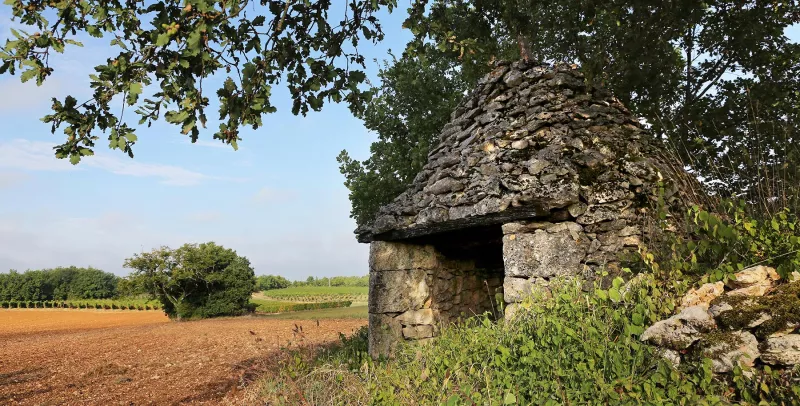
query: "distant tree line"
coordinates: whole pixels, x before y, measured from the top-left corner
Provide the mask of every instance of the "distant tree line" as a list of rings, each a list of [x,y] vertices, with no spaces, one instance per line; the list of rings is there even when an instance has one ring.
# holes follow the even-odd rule
[[[122,278],[110,273],[90,267],[82,268],[71,266],[40,270],[31,270],[21,273],[13,270],[8,273],[0,273],[0,300],[39,301],[77,299],[102,299],[115,297],[119,294],[118,287]]]
[[[282,276],[270,275],[262,275],[257,277],[256,287],[258,291],[287,288],[290,287],[316,286],[348,286],[367,287],[369,284],[369,276],[337,276],[329,278],[327,277],[317,278],[313,276],[309,276],[305,281],[290,281]]]

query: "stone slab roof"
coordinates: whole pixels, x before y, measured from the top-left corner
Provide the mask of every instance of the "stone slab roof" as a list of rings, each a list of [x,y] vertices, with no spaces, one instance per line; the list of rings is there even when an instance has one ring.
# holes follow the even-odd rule
[[[373,224],[355,230],[359,241],[399,240],[473,227],[504,223],[522,219],[572,220],[582,224],[590,224],[611,219],[604,213],[620,211],[620,205],[628,205],[651,184],[676,168],[660,152],[643,126],[624,106],[607,91],[586,85],[583,76],[574,65],[536,65],[518,62],[501,64],[479,81],[477,88],[460,103],[441,132],[439,144],[430,151],[427,163],[407,190],[390,203],[381,208]]]

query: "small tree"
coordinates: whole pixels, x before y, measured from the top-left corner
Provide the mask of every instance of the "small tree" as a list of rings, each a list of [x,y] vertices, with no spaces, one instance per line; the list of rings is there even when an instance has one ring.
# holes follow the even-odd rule
[[[136,280],[136,284],[145,287],[146,291],[154,292],[161,303],[166,314],[172,318],[179,320],[186,318],[202,318],[243,314],[250,310],[249,299],[255,288],[254,272],[248,259],[237,255],[235,251],[210,242],[201,244],[186,244],[174,250],[165,246],[146,253],[136,254],[131,258],[126,259],[124,266],[132,269],[131,279]]]
[[[274,289],[280,289],[289,287],[291,284],[291,282],[285,278],[281,276],[271,275],[264,275],[257,277],[257,290],[262,291]]]

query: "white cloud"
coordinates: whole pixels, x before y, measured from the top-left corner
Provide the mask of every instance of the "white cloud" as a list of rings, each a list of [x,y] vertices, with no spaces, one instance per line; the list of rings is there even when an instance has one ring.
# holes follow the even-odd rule
[[[126,157],[101,154],[84,158],[79,165],[71,165],[67,159],[56,159],[53,153],[53,143],[20,139],[15,139],[7,142],[0,142],[0,168],[6,168],[33,171],[67,171],[80,170],[89,167],[121,175],[139,177],[152,177],[160,179],[161,183],[169,185],[182,186],[196,185],[206,180],[222,178],[207,175],[178,166],[143,162]]]
[[[266,187],[262,187],[253,197],[253,201],[256,203],[262,204],[278,202],[287,201],[294,199],[296,195],[294,191],[288,190],[277,189]]]

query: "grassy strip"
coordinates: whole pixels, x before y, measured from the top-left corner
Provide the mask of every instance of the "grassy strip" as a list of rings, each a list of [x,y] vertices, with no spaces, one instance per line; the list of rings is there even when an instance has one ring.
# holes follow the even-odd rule
[[[368,310],[367,306],[352,306],[344,308],[334,308],[314,310],[309,310],[286,313],[264,315],[263,318],[290,320],[313,320],[336,319],[362,319],[366,320],[368,317]]]
[[[348,307],[353,303],[350,301],[336,301],[326,302],[304,303],[298,303],[274,301],[255,299],[251,299],[251,303],[256,304],[256,312],[265,313],[281,313],[308,310],[313,310],[337,308],[344,308]]]
[[[52,308],[75,309],[121,310],[161,310],[161,304],[156,301],[150,301],[142,299],[119,300],[107,299],[88,299],[84,300],[46,301],[0,301],[0,308],[8,309],[15,308]]]
[[[262,297],[266,299],[275,300],[281,300],[299,302],[315,302],[338,301],[348,300],[353,301],[366,301],[368,293],[368,287],[354,287],[340,286],[324,287],[309,286],[305,287],[293,287],[282,289],[275,289],[262,292]]]

